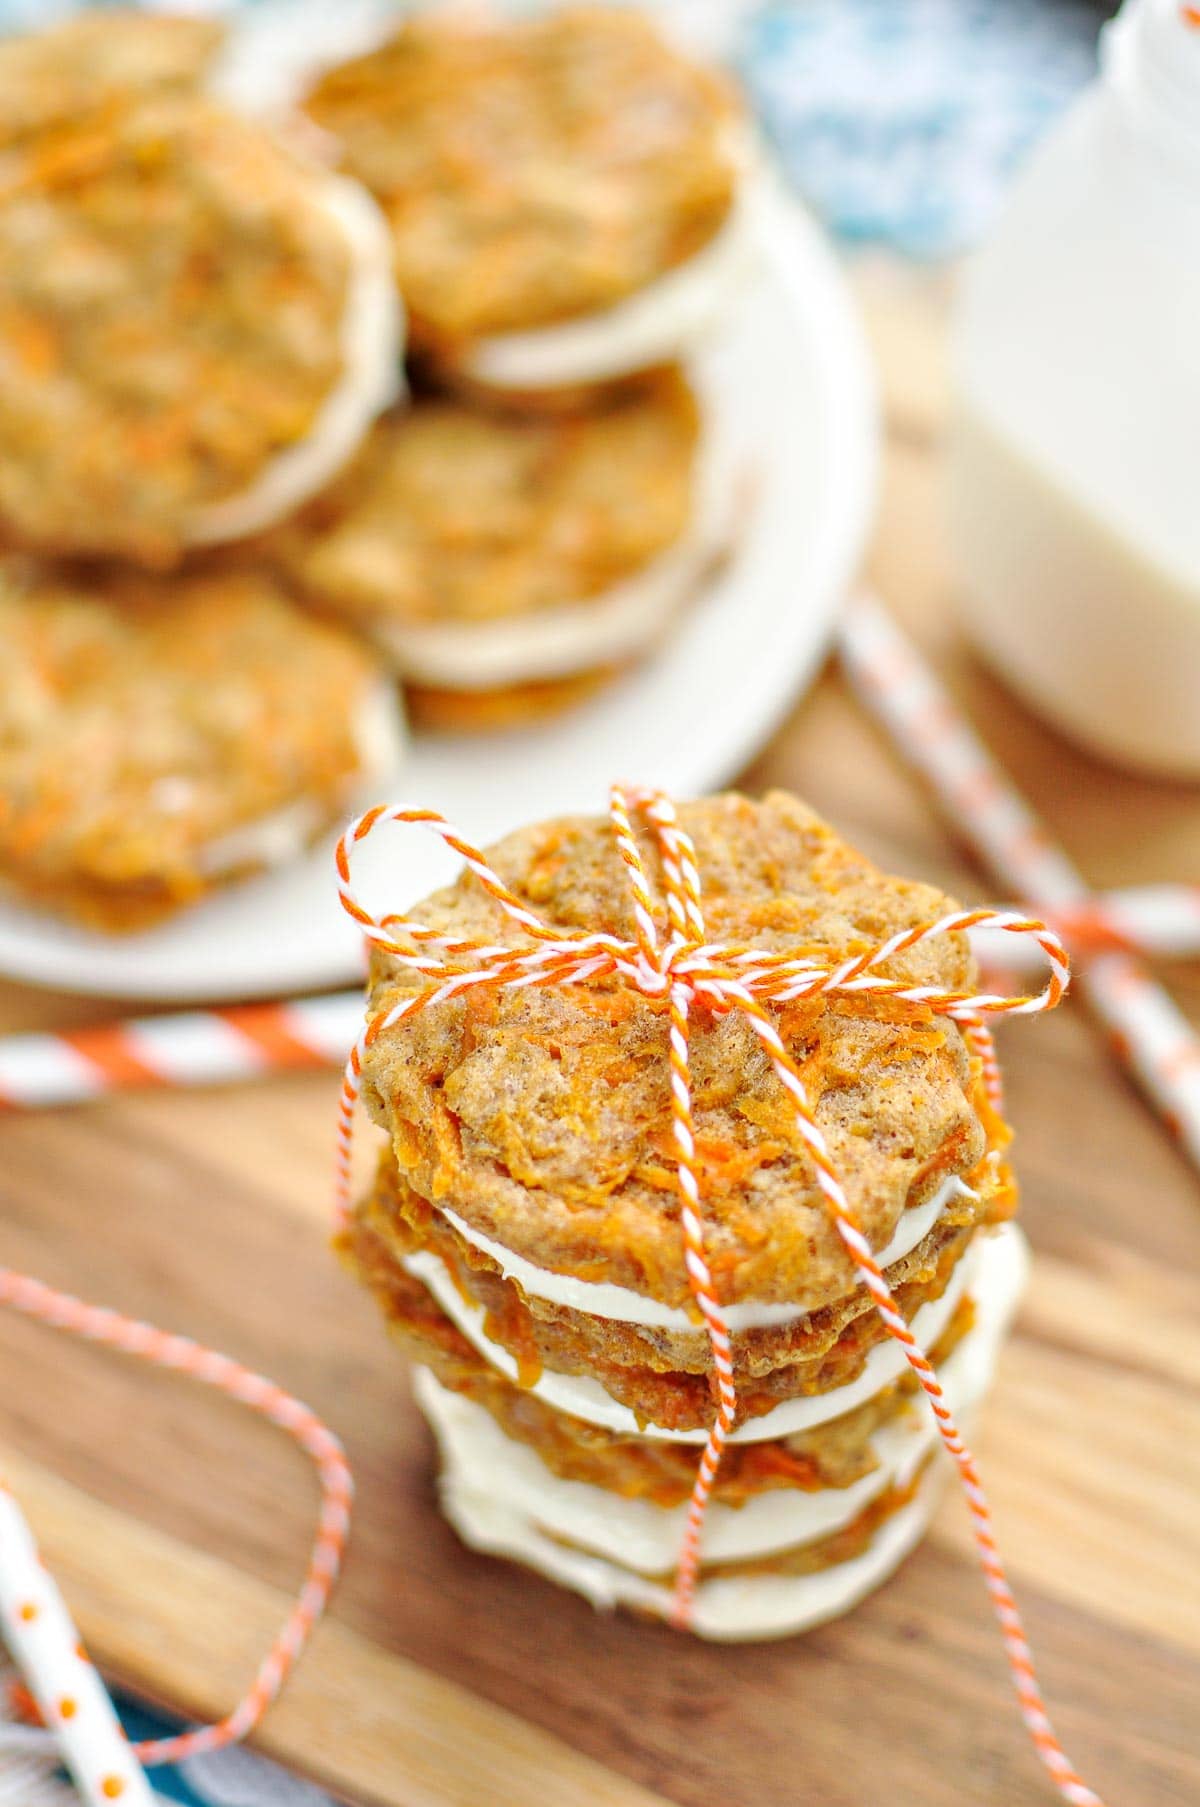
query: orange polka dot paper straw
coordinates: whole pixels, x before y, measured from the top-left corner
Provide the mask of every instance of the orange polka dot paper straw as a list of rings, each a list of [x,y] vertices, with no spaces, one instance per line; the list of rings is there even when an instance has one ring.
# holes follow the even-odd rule
[[[959,1024],[979,1062],[990,1095],[998,1095],[999,1079],[987,1018],[1038,1014],[1060,1002],[1070,970],[1062,941],[1044,922],[1020,912],[963,909],[897,934],[865,953],[834,962],[707,940],[696,852],[667,795],[614,785],[609,800],[615,848],[626,870],[634,921],[634,938],[550,927],[506,887],[482,854],[435,812],[377,806],[349,826],[336,851],[340,899],[368,941],[425,978],[424,988],[371,1015],[354,1046],[344,1077],[338,1136],[337,1205],[343,1223],[351,1211],[351,1139],[365,1053],[378,1037],[412,1016],[478,988],[569,987],[604,975],[659,1005],[665,1014],[683,1259],[689,1287],[709,1334],[717,1408],[700,1457],[677,1564],[671,1618],[680,1629],[689,1626],[701,1568],[706,1508],[739,1407],[727,1317],[706,1255],[700,1162],[693,1127],[688,1030],[693,1019],[737,1009],[746,1017],[773,1067],[837,1230],[887,1332],[902,1348],[962,1484],[987,1589],[998,1620],[1022,1716],[1038,1755],[1063,1800],[1075,1807],[1101,1807],[1100,1799],[1078,1775],[1058,1741],[1041,1695],[1023,1625],[1004,1570],[979,1472],[954,1419],[934,1367],[916,1341],[872,1252],[823,1135],[799,1071],[774,1023],[775,1007],[805,997],[853,997],[865,1006],[902,998]],[[373,916],[355,894],[351,868],[353,850],[375,831],[395,824],[428,827],[463,859],[468,870],[526,937],[526,945],[513,947],[446,935],[399,915]],[[1049,970],[1042,991],[1022,997],[915,985],[888,976],[887,963],[925,939],[983,928],[1032,944]],[[651,836],[658,852],[667,922],[661,933],[634,820]]]
[[[0,1616],[4,1638],[23,1673],[45,1726],[51,1730],[64,1763],[87,1807],[155,1807],[154,1798],[139,1761],[126,1740],[105,1687],[82,1646],[58,1588],[41,1561],[34,1539],[7,1485],[0,1478]]]
[[[989,754],[910,641],[874,599],[861,598],[846,612],[840,632],[840,657],[857,694],[910,765],[927,782],[950,819],[997,881],[1052,921],[1078,955],[1077,984],[1108,1033],[1110,1043],[1194,1165],[1200,1168],[1200,1040],[1164,989],[1146,971],[1132,950],[1166,954],[1195,951],[1200,886],[1151,887],[1098,899]]]
[[[326,1605],[339,1571],[349,1529],[353,1485],[340,1442],[310,1409],[267,1378],[228,1357],[186,1338],[55,1290],[26,1275],[0,1267],[0,1302],[30,1318],[185,1376],[222,1393],[285,1431],[313,1461],[320,1487],[318,1526],[303,1584],[293,1608],[240,1702],[219,1722],[164,1739],[126,1745],[109,1701],[10,1491],[0,1487],[0,1617],[4,1638],[22,1671],[45,1724],[90,1807],[152,1803],[142,1770],[222,1748],[251,1734],[277,1696]]]

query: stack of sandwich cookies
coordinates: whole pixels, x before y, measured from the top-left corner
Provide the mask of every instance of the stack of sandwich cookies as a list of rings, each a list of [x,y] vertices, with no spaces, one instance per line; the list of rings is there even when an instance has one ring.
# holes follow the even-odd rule
[[[443,1449],[443,1506],[467,1542],[526,1562],[593,1599],[666,1616],[695,1477],[717,1403],[711,1346],[682,1258],[664,1002],[601,979],[562,987],[475,990],[398,1020],[364,1048],[364,1097],[391,1137],[375,1186],[352,1218],[344,1248],[405,1345],[422,1361],[417,1394]],[[845,1610],[893,1569],[928,1524],[942,1464],[934,1423],[841,1243],[771,1066],[743,1013],[692,1012],[692,1108],[707,1258],[730,1333],[738,1411],[705,1522],[690,1623],[700,1634],[724,1639],[785,1634]],[[998,1345],[1020,1292],[1025,1258],[1003,1151],[1008,1134],[988,1103],[980,1063],[954,1022],[910,1001],[816,995],[781,1008],[775,1019],[871,1248],[919,1342],[939,1361],[947,1404],[967,1423],[988,1385]],[[837,963],[950,908],[933,890],[882,876],[796,801],[775,795],[756,805],[734,796],[683,808],[679,820],[695,842],[709,933],[716,940]],[[553,930],[630,936],[626,874],[604,824],[570,820],[509,837],[489,857],[502,882]],[[440,934],[521,948],[521,929],[468,877],[409,916]],[[892,958],[885,972],[906,985],[970,990],[971,958],[960,935],[937,935]],[[372,969],[372,1010],[390,1009],[423,983],[403,962],[379,952]]]
[[[398,770],[404,741],[401,697],[378,655],[344,628],[317,620],[273,573],[232,545],[274,524],[337,474],[403,387],[403,324],[385,223],[368,193],[314,158],[299,134],[268,129],[223,108],[205,91],[222,32],[213,22],[119,11],[80,15],[48,31],[0,42],[0,617],[6,660],[0,707],[0,884],[27,902],[110,932],[142,929],[229,881],[291,860]]]
[[[431,15],[408,19],[375,51],[328,71],[307,96],[306,111],[336,142],[342,168],[371,190],[387,220],[419,381],[437,398],[381,430],[348,483],[281,535],[281,566],[315,603],[361,619],[404,677],[418,720],[453,730],[516,726],[576,702],[653,649],[729,547],[744,487],[708,345],[730,317],[750,255],[744,189],[745,128],[727,85],[672,50],[648,22],[629,11],[581,7],[518,20]]]
[[[442,16],[407,21],[374,56],[327,73],[303,114],[245,118],[215,97],[221,31],[209,22],[117,10],[0,44],[0,548],[28,561],[3,573],[4,609],[18,623],[10,711],[8,756],[20,785],[4,824],[3,882],[39,904],[108,928],[139,927],[244,872],[292,858],[353,796],[342,779],[375,763],[347,751],[370,694],[371,747],[398,745],[406,691],[422,721],[453,730],[517,726],[581,699],[655,649],[726,552],[746,490],[712,365],[695,344],[726,312],[743,208],[738,113],[723,83],[684,60],[633,14],[586,9],[477,26]],[[214,700],[259,688],[238,719],[194,721],[189,667],[201,639]],[[276,771],[262,753],[264,663],[255,652],[268,608],[276,662],[268,687],[284,722]],[[96,641],[92,672],[41,656],[28,622],[44,605],[47,638]],[[136,832],[116,833],[135,768],[175,805],[136,811]],[[311,685],[319,622],[339,650],[323,700]],[[422,386],[409,406],[404,300],[410,292]],[[88,722],[100,751],[68,784],[62,762]],[[191,631],[228,583],[229,634]],[[121,714],[140,724],[127,771],[119,755]],[[209,761],[224,782],[196,781]]]

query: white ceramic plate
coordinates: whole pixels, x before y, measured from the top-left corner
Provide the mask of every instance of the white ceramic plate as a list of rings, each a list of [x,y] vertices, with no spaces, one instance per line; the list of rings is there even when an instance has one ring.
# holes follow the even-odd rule
[[[834,256],[817,226],[766,178],[756,204],[757,269],[711,362],[728,421],[750,450],[755,486],[735,555],[654,660],[574,712],[538,729],[487,736],[421,736],[386,799],[441,809],[470,837],[485,844],[517,825],[565,811],[602,812],[613,779],[660,784],[682,799],[729,783],[764,743],[821,661],[840,602],[853,576],[871,520],[878,440],[873,383],[858,320]],[[148,933],[110,938],[8,904],[0,908],[0,971],[15,979],[98,995],[177,1002],[290,994],[348,982],[361,972],[361,943],[335,898],[330,843],[290,867],[229,889]],[[450,876],[452,867],[432,837],[410,830],[372,853],[370,903],[401,909]]]

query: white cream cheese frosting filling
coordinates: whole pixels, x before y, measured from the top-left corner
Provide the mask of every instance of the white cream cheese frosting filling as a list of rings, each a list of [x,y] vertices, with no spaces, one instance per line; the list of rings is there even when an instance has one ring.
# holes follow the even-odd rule
[[[275,523],[320,489],[351,459],[374,419],[402,393],[403,313],[392,272],[389,230],[380,211],[365,189],[346,178],[322,172],[318,177],[318,203],[340,229],[350,251],[350,276],[339,336],[343,364],[342,375],[321,406],[305,439],[276,454],[247,489],[196,511],[187,536],[192,544],[212,544],[243,538]]]
[[[731,548],[744,499],[744,454],[733,431],[718,375],[701,360],[687,372],[698,398],[701,424],[688,520],[680,537],[649,563],[595,595],[518,616],[474,623],[402,622],[376,615],[368,624],[372,638],[401,674],[414,682],[466,691],[558,678],[630,660],[654,645],[701,587],[709,573]]]
[[[417,1402],[437,1434],[448,1484],[467,1491],[485,1484],[489,1496],[501,1507],[542,1530],[626,1568],[655,1577],[671,1570],[677,1558],[687,1519],[687,1506],[667,1510],[645,1499],[629,1499],[588,1483],[562,1479],[547,1468],[533,1449],[507,1438],[486,1408],[440,1387],[427,1369],[413,1375]],[[704,1560],[711,1562],[754,1559],[817,1540],[847,1526],[894,1478],[882,1467],[844,1489],[824,1489],[809,1493],[779,1488],[755,1496],[738,1508],[710,1504],[704,1520]],[[897,1473],[911,1452],[906,1478],[911,1478],[937,1432],[913,1420],[906,1435],[891,1438],[893,1466]]]
[[[755,215],[749,196],[752,178],[743,173],[727,219],[709,241],[692,257],[612,307],[553,325],[484,336],[466,351],[459,365],[468,377],[493,388],[533,391],[602,382],[678,360],[694,350],[730,310],[754,262],[756,243]],[[750,153],[739,153],[743,165]]]
[[[637,573],[591,598],[515,618],[472,624],[404,624],[378,616],[370,624],[371,637],[403,676],[416,683],[462,691],[485,690],[523,682],[555,679],[632,660],[660,637],[698,588],[724,548],[724,537],[713,531],[714,523],[695,518],[677,543]]]
[[[198,865],[206,877],[219,878],[241,871],[279,866],[301,855],[331,816],[329,808],[305,796],[218,836],[205,846]],[[353,723],[359,770],[350,782],[355,791],[392,779],[403,764],[407,741],[401,697],[394,684],[375,678],[369,682]],[[166,784],[187,784],[186,780],[167,779]]]
[[[872,1347],[856,1380],[825,1392],[785,1400],[765,1414],[739,1425],[729,1436],[732,1442],[757,1442],[788,1435],[837,1418],[891,1384],[906,1368],[902,1347],[890,1338]],[[612,1397],[597,1380],[588,1375],[568,1375],[545,1367],[530,1390],[537,1398],[568,1415],[622,1433],[700,1445],[707,1441],[707,1429],[673,1430],[656,1425],[644,1428],[631,1409]],[[483,1308],[464,1299],[443,1260],[429,1250],[420,1250],[403,1258],[403,1267],[423,1282],[447,1316],[491,1365],[513,1382],[517,1380],[517,1363],[508,1351],[485,1334]],[[923,1304],[911,1320],[912,1331],[923,1348],[934,1345],[948,1324],[979,1263],[986,1238],[978,1235],[956,1266],[941,1297]]]
[[[300,799],[240,825],[208,843],[202,850],[198,865],[205,877],[222,878],[245,870],[269,868],[284,864],[298,856],[318,833],[326,814],[312,798]]]
[[[885,1520],[863,1554],[806,1576],[760,1574],[701,1580],[694,1598],[691,1628],[699,1636],[726,1641],[783,1636],[804,1631],[845,1613],[882,1583],[921,1539],[932,1516],[948,1464],[938,1454],[913,1499]],[[625,1604],[667,1617],[673,1602],[669,1588],[629,1569],[627,1546],[621,1546],[622,1563],[561,1542],[496,1486],[497,1470],[467,1472],[468,1465],[452,1457],[440,1484],[444,1515],[467,1544],[486,1553],[511,1558],[584,1595],[599,1609]],[[1029,1259],[1023,1236],[1008,1225],[988,1238],[980,1279],[980,1322],[943,1368],[944,1381],[954,1376],[954,1404],[961,1418],[969,1419],[987,1386],[998,1346],[1023,1289]],[[446,1450],[439,1414],[444,1400],[460,1403],[418,1371],[419,1396]],[[723,1560],[708,1539],[714,1506],[705,1527],[707,1560]],[[610,1509],[633,1503],[606,1496]]]
[[[440,1386],[427,1370],[419,1370],[414,1382],[418,1402],[437,1433],[448,1478],[467,1490],[485,1477],[489,1498],[543,1530],[625,1567],[655,1577],[674,1565],[686,1526],[687,1506],[665,1509],[648,1500],[624,1498],[602,1488],[554,1475],[531,1447],[509,1438],[485,1408]],[[711,1503],[704,1523],[703,1560],[710,1563],[753,1559],[817,1541],[849,1525],[870,1502],[891,1486],[908,1487],[938,1440],[935,1422],[923,1398],[906,1403],[870,1440],[879,1467],[847,1487],[815,1490],[771,1489],[735,1507]],[[939,1370],[946,1400],[957,1418],[976,1409],[990,1386],[999,1349],[1023,1289],[1027,1263],[1019,1233],[987,1244],[976,1285],[976,1323]]]
[[[589,1282],[536,1266],[470,1226],[451,1209],[441,1204],[439,1213],[467,1242],[496,1262],[505,1278],[514,1281],[526,1296],[613,1321],[685,1332],[702,1328],[701,1321],[682,1308],[672,1307],[627,1288],[606,1282]],[[978,1196],[959,1177],[950,1175],[922,1205],[905,1209],[890,1241],[875,1254],[878,1265],[886,1267],[910,1252],[929,1234],[953,1198]],[[787,1324],[808,1314],[809,1306],[745,1302],[724,1307],[725,1322],[732,1333]]]
[[[843,1615],[881,1584],[922,1539],[937,1503],[945,1464],[939,1461],[923,1482],[915,1498],[886,1520],[866,1551],[854,1559],[807,1575],[747,1575],[701,1581],[694,1595],[690,1626],[694,1634],[721,1642],[790,1636]],[[491,1499],[484,1488],[465,1485],[456,1478],[442,1484],[442,1512],[465,1543],[481,1552],[512,1559],[585,1596],[598,1610],[626,1605],[666,1618],[672,1607],[671,1589],[599,1557],[564,1546],[516,1512]]]

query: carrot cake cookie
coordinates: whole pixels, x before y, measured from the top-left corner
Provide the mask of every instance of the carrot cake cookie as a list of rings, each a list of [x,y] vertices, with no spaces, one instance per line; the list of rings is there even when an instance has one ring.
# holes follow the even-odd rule
[[[0,880],[17,895],[111,931],[144,927],[223,882],[290,858],[353,806],[364,786],[394,781],[402,747],[399,701],[367,650],[336,628],[308,619],[257,571],[220,569],[171,578],[56,571],[11,554],[0,562],[0,641],[4,648],[4,681],[0,688]]]
[[[383,46],[326,72],[307,97],[307,112],[340,142],[345,166],[376,194],[391,226],[397,277],[410,311],[414,343],[446,370],[477,386],[526,395],[597,383],[676,359],[723,311],[746,259],[748,229],[742,197],[745,131],[736,101],[721,79],[670,49],[650,22],[629,10],[592,6],[513,21],[428,15],[407,20]]]
[[[152,566],[171,563],[187,545],[236,539],[278,519],[326,482],[357,448],[373,418],[396,392],[400,343],[399,314],[381,217],[365,191],[307,161],[271,134],[193,94],[161,92],[87,109],[20,140],[0,155],[0,536],[10,544],[58,553],[118,554]]]
[[[215,20],[196,16],[156,14],[133,8],[87,9],[44,30],[0,38],[0,146],[10,146],[17,140],[124,97],[156,91],[196,91],[203,85],[223,40],[223,27]]]
[[[389,1138],[376,1179],[343,1235],[342,1248],[418,1367],[417,1394],[441,1446],[443,1507],[468,1544],[524,1561],[594,1600],[665,1615],[698,1463],[717,1407],[712,1345],[688,1284],[673,1147],[666,1002],[602,977],[558,986],[470,989],[381,1030],[363,1051],[363,1099]],[[738,1410],[704,1525],[692,1628],[715,1639],[783,1635],[842,1612],[883,1579],[923,1534],[944,1464],[933,1419],[841,1243],[785,1095],[745,1015],[695,1004],[690,1027],[692,1106],[706,1253],[730,1333]],[[774,1006],[771,1017],[803,1080],[858,1220],[918,1341],[936,1357],[949,1405],[968,1420],[987,1389],[1001,1338],[1020,1294],[1025,1265],[1003,1125],[988,1102],[980,1062],[955,1022],[917,1002],[839,994]],[[759,803],[729,795],[680,808],[680,825],[694,840],[710,938],[834,964],[952,909],[933,888],[883,876],[797,800],[775,793]],[[552,930],[633,936],[627,875],[606,823],[570,818],[512,834],[487,856],[504,884]],[[408,920],[492,946],[529,947],[527,936],[469,873],[407,914]],[[970,990],[974,968],[964,936],[943,933],[893,956],[878,972],[907,986]],[[369,980],[372,1015],[428,985],[398,956],[376,951]],[[664,918],[657,858],[645,842],[644,860]]]
[[[544,418],[473,410],[451,400],[426,400],[383,419],[344,478],[264,542],[268,555],[311,602],[365,631],[406,679],[417,718],[483,728],[540,714],[650,650],[700,585],[727,536],[733,485],[716,415],[703,421],[696,396],[681,371],[672,368],[623,398],[582,413]]]

